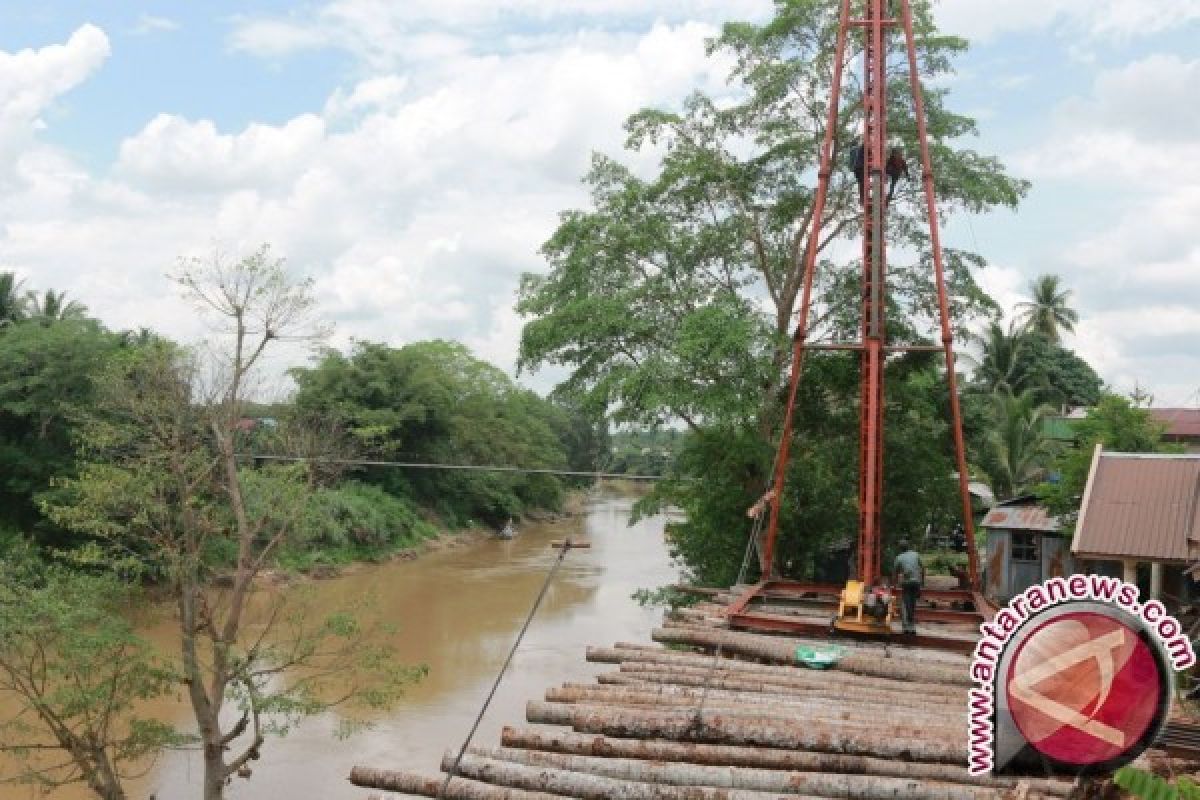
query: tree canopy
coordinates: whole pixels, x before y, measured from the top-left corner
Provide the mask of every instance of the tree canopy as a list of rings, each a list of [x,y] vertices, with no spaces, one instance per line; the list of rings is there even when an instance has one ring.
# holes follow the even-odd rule
[[[1107,450],[1138,453],[1169,452],[1172,448],[1162,441],[1164,427],[1150,416],[1149,412],[1134,405],[1129,399],[1113,394],[1104,394],[1084,419],[1073,422],[1075,442],[1073,447],[1062,452],[1051,466],[1058,480],[1038,486],[1039,496],[1052,513],[1072,517],[1078,510],[1096,445],[1101,445]]]
[[[612,156],[597,155],[585,180],[592,193],[591,209],[566,211],[543,249],[550,271],[524,277],[517,307],[528,319],[522,335],[519,366],[563,365],[571,370],[564,387],[620,421],[652,425],[680,419],[697,435],[680,460],[680,480],[662,485],[654,500],[682,505],[689,515],[673,534],[689,566],[715,578],[747,528],[743,510],[763,492],[781,410],[795,306],[803,280],[803,255],[810,242],[818,152],[824,131],[838,3],[828,0],[778,1],[774,18],[764,24],[732,23],[708,45],[712,53],[732,60],[732,102],[693,93],[677,110],[646,109],[627,121],[628,149],[661,154],[657,172],[635,171]],[[815,354],[808,360],[795,450],[799,492],[814,492],[814,476],[829,476],[821,502],[796,497],[785,536],[816,550],[824,539],[854,530],[844,511],[853,506],[857,414],[855,364]],[[938,195],[943,213],[1016,206],[1028,184],[1009,176],[997,159],[963,145],[976,130],[974,121],[949,109],[946,90],[935,87],[967,44],[935,30],[928,2],[916,2],[915,21]],[[937,312],[931,258],[917,187],[909,185],[889,208],[889,337],[896,342],[927,340]],[[822,230],[815,320],[810,340],[857,338],[861,267],[833,243],[859,234],[860,210],[854,179],[838,158]],[[930,389],[922,403],[933,415],[922,424],[942,428],[942,439],[917,440],[904,425],[888,431],[890,485],[926,467],[949,477],[944,393]],[[985,318],[997,310],[969,272],[983,263],[977,254],[949,248],[945,253],[952,314],[957,322]],[[905,77],[898,70],[889,86],[889,130],[914,151],[916,129]],[[846,145],[861,122],[860,88],[851,68],[841,105],[836,141]],[[935,383],[936,367],[926,364],[919,379],[910,363],[889,365],[887,384],[903,392],[909,381]],[[721,540],[712,557],[686,550],[689,541]],[[909,506],[917,516],[932,512],[932,503]],[[705,476],[702,491],[683,478]],[[714,475],[730,487],[714,491]]]
[[[360,341],[349,356],[330,350],[312,367],[292,370],[298,389],[294,400],[298,413],[336,418],[367,453],[376,458],[421,463],[563,469],[568,466],[568,439],[581,434],[569,412],[514,384],[501,370],[472,356],[462,344],[432,340],[396,348]],[[367,470],[364,478],[434,509],[453,524],[473,519],[497,526],[529,506],[558,507],[563,484],[555,477],[502,472],[381,469]],[[593,443],[578,441],[571,446],[576,465],[592,469],[589,459],[599,455]]]

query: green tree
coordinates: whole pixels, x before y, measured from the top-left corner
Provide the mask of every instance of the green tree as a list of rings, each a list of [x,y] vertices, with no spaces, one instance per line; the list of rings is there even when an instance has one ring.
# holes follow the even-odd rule
[[[560,469],[567,466],[567,454],[560,434],[571,424],[557,408],[530,391],[519,388],[501,370],[472,356],[462,344],[444,341],[419,342],[398,349],[361,341],[349,356],[328,351],[315,367],[292,370],[298,388],[294,403],[301,414],[337,417],[363,450],[379,458],[423,463]],[[557,507],[561,500],[561,482],[552,476],[485,471],[387,469],[367,471],[367,477],[395,494],[412,497],[454,525],[479,519],[496,526],[528,507]]]
[[[82,319],[86,317],[87,307],[77,301],[67,301],[66,292],[58,292],[47,289],[40,296],[35,292],[29,292],[27,302],[28,316],[32,318],[47,322],[60,321],[70,319]]]
[[[93,320],[70,319],[48,327],[23,321],[0,330],[0,509],[0,517],[22,531],[36,532],[45,544],[64,545],[60,531],[47,524],[36,507],[36,496],[51,489],[52,479],[72,475],[76,458],[73,438],[75,416],[94,402],[96,378],[121,346],[119,339]]]
[[[1075,446],[1059,455],[1052,464],[1051,471],[1057,474],[1057,482],[1039,485],[1038,494],[1052,513],[1072,518],[1078,511],[1096,445],[1103,445],[1105,450],[1134,453],[1169,452],[1173,449],[1162,441],[1164,427],[1152,419],[1148,411],[1134,406],[1127,398],[1106,393],[1085,418],[1074,424]]]
[[[25,318],[27,311],[27,297],[20,291],[22,282],[17,280],[15,274],[11,272],[0,272],[0,328],[21,320]]]
[[[1001,391],[1018,392],[1033,386],[1035,379],[1031,373],[1027,353],[1031,337],[1025,332],[1010,325],[1007,330],[996,322],[990,322],[982,334],[972,337],[980,352],[977,357],[966,357],[974,362],[973,385],[988,394]]]
[[[1038,402],[1037,393],[1031,389],[1015,394],[1005,389],[992,394],[991,427],[987,442],[988,448],[984,468],[990,480],[992,489],[998,499],[1010,499],[1030,489],[1044,478],[1046,469],[1054,453],[1053,444],[1046,434],[1044,428],[1045,418],[1052,408]]]
[[[652,426],[679,419],[700,437],[680,467],[705,480],[670,482],[660,488],[657,499],[695,508],[673,534],[677,542],[704,537],[702,527],[736,540],[746,526],[743,510],[762,493],[780,418],[795,309],[803,282],[804,254],[811,245],[821,254],[813,339],[857,337],[861,268],[856,259],[837,259],[829,243],[859,233],[861,212],[852,174],[835,169],[820,241],[811,241],[818,153],[823,136],[839,4],[830,0],[779,0],[774,18],[763,25],[730,23],[708,47],[734,64],[731,80],[742,99],[733,105],[694,93],[677,112],[651,109],[635,114],[626,124],[631,151],[654,145],[663,154],[657,173],[647,177],[606,156],[596,156],[585,180],[591,189],[593,209],[567,211],[543,249],[550,271],[523,277],[517,309],[529,319],[521,335],[520,366],[564,365],[572,369],[564,387],[622,422]],[[961,145],[976,130],[974,121],[947,108],[945,90],[932,88],[967,44],[935,30],[928,2],[914,3],[933,159],[943,213],[1015,206],[1028,185],[1006,175],[1000,162]],[[892,341],[919,341],[937,312],[921,204],[912,190],[901,193],[889,210],[888,236],[893,246],[888,321]],[[970,268],[983,263],[977,255],[949,248],[945,253],[952,312],[958,323],[996,310],[971,277]],[[913,150],[915,125],[903,80],[890,85],[889,126]],[[842,99],[837,141],[848,142],[861,123],[860,89],[851,77]],[[734,481],[741,499],[716,508],[689,492],[709,492],[717,477]],[[817,474],[839,473],[856,445],[812,455]],[[806,516],[795,519],[787,536],[809,538],[814,549],[826,528]],[[744,428],[761,446],[732,446],[726,457],[707,444],[709,431],[740,442]],[[888,458],[911,470],[916,459],[889,445]],[[796,442],[812,446],[817,430],[799,425]],[[728,460],[753,455],[755,465],[748,476]],[[804,398],[823,406],[835,401],[818,391]],[[822,515],[829,506],[804,505],[804,515]],[[850,402],[849,419],[854,420],[853,398],[839,393],[835,402]],[[839,487],[852,496],[856,482],[852,477]]]
[[[240,261],[184,262],[177,278],[189,298],[215,315],[227,338],[210,365],[162,341],[133,351],[115,363],[101,385],[95,413],[86,418],[80,434],[88,461],[47,509],[56,521],[94,538],[99,544],[75,557],[127,572],[154,570],[176,602],[181,643],[179,668],[195,721],[204,764],[203,797],[218,800],[231,777],[247,770],[270,736],[336,704],[358,702],[374,708],[390,703],[421,672],[395,663],[388,648],[348,610],[314,616],[298,596],[256,590],[257,578],[298,530],[317,488],[304,464],[244,469],[238,462],[240,424],[256,366],[273,343],[315,336],[310,283],[295,283],[265,247]],[[224,587],[214,587],[215,570],[233,562]]]
[[[1031,300],[1018,303],[1017,308],[1020,312],[1020,317],[1027,331],[1039,333],[1051,342],[1056,343],[1060,341],[1062,331],[1072,332],[1079,318],[1077,311],[1069,306],[1069,301],[1073,291],[1062,287],[1060,277],[1052,274],[1043,274],[1030,283],[1029,288]]]
[[[1094,405],[1102,395],[1103,382],[1093,368],[1085,361],[1073,352],[1035,332],[1026,336],[1020,355],[1021,362],[1020,371],[1028,376],[1025,385],[1036,390],[1040,402],[1077,408]]]
[[[124,780],[145,770],[145,760],[167,747],[183,743],[186,739],[166,724],[138,715],[135,705],[176,690],[179,676],[135,634],[125,615],[137,601],[137,591],[109,575],[80,573],[62,567],[37,567],[27,559],[0,560],[0,694],[12,703],[13,715],[0,721],[0,751],[15,757],[22,767],[14,774],[0,776],[0,782],[31,783],[45,790],[81,781],[101,800],[125,800]]]

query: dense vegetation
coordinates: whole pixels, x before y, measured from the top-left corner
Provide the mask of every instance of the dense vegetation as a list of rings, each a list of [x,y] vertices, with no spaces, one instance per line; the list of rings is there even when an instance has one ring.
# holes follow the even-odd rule
[[[237,262],[184,262],[175,278],[182,291],[215,318],[219,344],[209,353],[183,347],[151,333],[113,334],[60,294],[24,295],[10,273],[0,278],[0,438],[0,531],[0,689],[19,713],[0,722],[0,749],[21,758],[22,773],[0,776],[45,786],[80,781],[105,800],[125,798],[123,781],[161,748],[185,744],[201,750],[205,800],[221,798],[232,776],[245,774],[270,737],[337,704],[343,726],[359,725],[352,708],[385,708],[424,670],[399,663],[364,598],[325,614],[308,607],[303,592],[260,592],[264,572],[385,556],[438,534],[436,525],[496,524],[530,510],[559,508],[567,481],[557,475],[481,470],[442,471],[358,467],[363,460],[590,471],[607,458],[604,424],[565,402],[544,400],[451,342],[424,342],[400,348],[361,342],[349,356],[327,350],[313,366],[293,370],[299,388],[292,403],[253,404],[249,390],[261,358],[280,341],[319,337],[310,284],[295,282],[265,248]],[[152,652],[121,614],[146,586],[175,605],[181,651],[173,655]],[[183,693],[194,715],[193,734],[136,716],[137,703],[167,693]]]
[[[408,462],[511,466],[591,471],[609,460],[606,424],[561,401],[549,401],[515,385],[500,369],[474,358],[463,346],[448,342],[422,342],[398,348],[362,341],[350,355],[326,351],[315,365],[292,370],[299,388],[293,402],[265,406],[245,405],[239,449],[247,452],[365,458]],[[99,400],[98,383],[149,347],[170,346],[152,333],[110,333],[77,302],[64,303],[59,293],[44,294],[61,300],[37,306],[21,295],[4,299],[8,314],[0,329],[0,549],[26,537],[48,550],[73,550],[93,538],[50,520],[45,511],[79,469],[80,423]],[[301,566],[378,556],[434,535],[434,518],[453,528],[473,523],[493,526],[533,509],[559,509],[568,480],[552,475],[377,468],[354,470],[316,492],[298,535],[279,555],[285,566]],[[10,273],[4,273],[0,285],[20,292]],[[50,317],[37,310],[45,305],[58,312]]]
[[[828,94],[837,5],[833,0],[779,1],[774,18],[763,25],[729,23],[709,47],[734,65],[730,79],[739,100],[732,105],[693,93],[678,111],[646,109],[627,119],[628,150],[661,153],[656,173],[634,170],[612,155],[597,155],[584,180],[591,190],[591,208],[567,211],[542,249],[550,271],[524,276],[517,308],[528,318],[522,336],[521,366],[564,365],[572,371],[560,389],[621,423],[684,430],[667,477],[640,506],[645,512],[671,504],[684,510],[687,520],[672,527],[673,550],[698,582],[725,586],[736,577],[750,528],[745,511],[764,494],[778,443],[797,305],[807,249],[817,249],[816,304],[808,341],[853,341],[859,334],[860,260],[832,243],[859,235],[860,213],[852,173],[835,168],[821,236],[813,238],[815,183],[825,116],[811,101]],[[1000,307],[973,281],[972,270],[984,265],[982,255],[950,248],[944,252],[952,322],[957,330],[984,330],[958,348],[975,351],[969,374],[961,376],[970,471],[1004,499],[1032,489],[1054,475],[1061,448],[1046,434],[1046,421],[1063,408],[1096,404],[1102,397],[1101,381],[1089,365],[1060,343],[1078,319],[1062,281],[1050,274],[1035,281],[1013,327],[1002,328]],[[859,367],[854,355],[809,351],[804,364],[777,553],[785,575],[814,577],[831,545],[852,541],[856,521]],[[950,529],[959,515],[943,362],[927,353],[890,358],[885,368],[885,504],[883,527],[889,541]],[[964,145],[976,131],[975,121],[950,109],[947,90],[935,88],[967,43],[935,30],[929,2],[915,2],[914,14],[941,213],[972,213],[1017,205],[1029,186],[1008,174],[998,160]],[[889,339],[894,343],[929,343],[935,339],[932,259],[917,185],[904,183],[889,209]],[[913,153],[915,126],[904,80],[890,85],[888,129]],[[860,89],[850,77],[835,138],[844,148],[861,127]],[[627,464],[639,455],[625,447]]]
[[[494,464],[533,468],[594,470],[606,454],[604,424],[519,387],[499,368],[473,358],[462,344],[434,340],[394,349],[381,344],[359,343],[350,355],[328,351],[314,367],[291,370],[298,386],[294,411],[302,416],[340,419],[355,449],[388,461],[465,465]],[[559,508],[564,484],[556,475],[518,473],[377,468],[361,472],[360,479],[435,512],[453,526],[478,521],[495,527],[531,508]]]
[[[592,209],[568,211],[544,248],[549,274],[525,276],[518,307],[529,319],[522,335],[522,365],[561,364],[573,369],[564,388],[622,422],[643,424],[682,423],[689,432],[674,470],[645,504],[681,506],[688,519],[673,532],[678,553],[700,581],[727,584],[737,572],[747,528],[745,510],[762,494],[775,448],[805,250],[819,248],[818,314],[809,339],[854,339],[860,268],[856,259],[839,257],[830,242],[858,233],[859,217],[854,176],[837,169],[820,241],[810,242],[818,151],[824,131],[823,113],[796,113],[828,92],[837,2],[778,2],[776,18],[763,25],[728,24],[710,47],[734,65],[730,78],[741,100],[731,106],[693,94],[678,112],[648,108],[628,120],[629,148],[655,147],[663,153],[657,174],[635,172],[611,156],[597,156],[585,180],[592,190]],[[812,353],[807,359],[780,545],[781,563],[794,574],[811,574],[816,556],[855,527],[856,439],[858,362],[847,355]],[[952,512],[953,467],[945,421],[946,396],[935,359],[914,355],[888,363],[887,486],[906,501],[888,505],[886,530],[911,534]],[[1027,188],[997,161],[962,144],[976,130],[974,121],[948,108],[946,91],[925,87],[940,202],[946,213],[1015,206]],[[893,342],[929,342],[934,297],[928,243],[916,186],[909,183],[891,206],[888,233],[893,246],[888,323]],[[959,326],[996,315],[996,306],[972,280],[971,269],[984,263],[979,255],[952,249],[945,252],[952,313]],[[947,74],[965,41],[936,32],[927,2],[914,4],[923,77],[932,83]],[[900,81],[891,87],[889,128],[915,153],[911,103]],[[850,78],[836,139],[845,146],[860,125],[859,89]]]

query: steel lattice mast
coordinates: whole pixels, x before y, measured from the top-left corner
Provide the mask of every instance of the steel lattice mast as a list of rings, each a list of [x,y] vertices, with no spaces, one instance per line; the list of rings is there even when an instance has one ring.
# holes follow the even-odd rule
[[[804,281],[793,344],[788,400],[770,499],[770,517],[759,559],[764,581],[774,577],[774,554],[791,442],[798,385],[806,349],[841,349],[861,352],[858,578],[874,585],[881,576],[884,425],[884,363],[889,352],[936,349],[944,352],[964,530],[966,534],[971,587],[978,588],[978,569],[950,321],[922,91],[919,79],[910,0],[900,0],[901,20],[891,17],[894,0],[860,0],[854,4],[863,16],[851,17],[851,0],[841,0],[830,100],[820,155],[817,189],[804,263]],[[889,347],[886,332],[886,275],[887,47],[891,31],[903,27],[921,162],[921,173],[938,298],[941,346]],[[809,319],[817,256],[833,165],[846,46],[851,28],[862,30],[863,94],[862,300],[861,341],[857,343],[808,345]]]

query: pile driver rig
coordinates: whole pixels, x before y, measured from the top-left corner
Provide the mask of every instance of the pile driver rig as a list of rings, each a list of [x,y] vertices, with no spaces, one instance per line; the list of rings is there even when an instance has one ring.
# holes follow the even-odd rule
[[[832,595],[839,603],[833,627],[842,631],[881,636],[893,635],[891,620],[894,600],[879,590],[883,582],[881,513],[883,506],[884,363],[890,353],[931,350],[944,352],[963,527],[967,546],[969,588],[922,592],[926,599],[955,606],[959,609],[922,609],[917,620],[977,622],[985,605],[978,593],[978,567],[951,328],[923,98],[919,77],[910,0],[841,0],[828,115],[821,147],[817,187],[804,264],[804,281],[794,337],[787,401],[772,487],[765,498],[769,503],[769,520],[758,550],[762,580],[744,591],[725,611],[733,627],[784,632],[819,632],[811,622],[755,610],[755,600]],[[774,564],[799,382],[807,349],[856,351],[861,358],[857,575],[844,587],[778,579]],[[889,44],[899,29],[904,39],[920,157],[921,178],[938,302],[941,345],[890,346],[885,318],[887,285],[887,196],[885,190],[887,154],[887,60]],[[862,281],[861,342],[808,344],[810,309],[822,223],[834,165],[841,88],[848,41],[855,31],[861,36],[863,72],[862,125]],[[945,647],[947,641],[924,631],[907,641]]]

